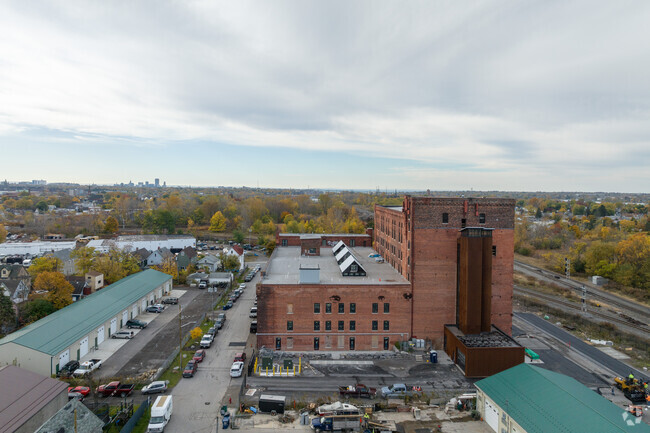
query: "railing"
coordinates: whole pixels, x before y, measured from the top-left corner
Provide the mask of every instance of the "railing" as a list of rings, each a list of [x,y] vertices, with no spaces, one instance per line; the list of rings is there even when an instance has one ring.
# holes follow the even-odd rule
[[[134,429],[136,424],[146,411],[149,407],[149,398],[142,403],[134,413],[132,417],[128,420],[124,426],[120,431],[120,433],[130,433]]]

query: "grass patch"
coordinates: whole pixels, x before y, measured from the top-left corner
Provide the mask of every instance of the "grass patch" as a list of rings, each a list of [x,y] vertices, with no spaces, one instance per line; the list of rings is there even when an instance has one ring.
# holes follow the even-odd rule
[[[162,374],[158,380],[169,380],[168,388],[170,389],[178,384],[182,377],[182,369],[192,357],[195,351],[183,350],[180,354],[176,356],[174,360],[166,370]],[[179,357],[185,355],[182,359],[180,370],[179,367]]]

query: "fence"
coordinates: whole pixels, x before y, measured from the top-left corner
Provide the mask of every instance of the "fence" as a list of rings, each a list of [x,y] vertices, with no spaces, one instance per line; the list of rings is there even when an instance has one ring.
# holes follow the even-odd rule
[[[137,423],[149,407],[149,398],[140,405],[133,415],[124,426],[120,431],[120,433],[131,433]]]

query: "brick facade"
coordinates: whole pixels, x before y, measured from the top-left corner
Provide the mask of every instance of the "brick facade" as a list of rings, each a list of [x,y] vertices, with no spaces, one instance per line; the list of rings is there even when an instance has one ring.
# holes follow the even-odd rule
[[[350,338],[353,338],[353,350],[379,350],[390,349],[396,341],[408,340],[410,336],[411,303],[408,299],[410,284],[390,284],[368,285],[363,284],[337,285],[320,284],[284,285],[267,285],[262,282],[257,286],[258,304],[258,324],[257,341],[258,347],[278,348],[282,350],[307,351],[315,350],[315,338],[318,338],[318,351],[351,350]],[[320,312],[315,314],[315,303],[319,304]],[[319,330],[315,330],[314,321],[319,322]],[[286,329],[288,321],[292,322],[291,330]],[[373,314],[373,304],[377,304],[377,312]],[[343,321],[343,330],[339,330],[339,321]],[[339,312],[339,304],[343,304],[343,313]],[[355,304],[355,312],[351,312],[351,304]],[[354,321],[354,329],[351,329],[350,321]],[[387,303],[388,312],[383,311]],[[377,329],[373,330],[373,320]],[[277,347],[277,338],[281,344]],[[331,326],[327,329],[328,320]],[[331,309],[329,314],[327,303]],[[384,322],[388,322],[386,330]]]
[[[495,254],[492,259],[492,323],[511,334],[512,320],[512,296],[514,249],[514,199],[476,198],[439,198],[406,196],[402,207],[389,207],[375,206],[374,247],[381,256],[413,285],[413,308],[411,331],[413,336],[438,340],[442,338],[445,324],[456,323],[457,283],[458,274],[457,269],[458,240],[461,227],[481,227],[493,229],[493,245]]]

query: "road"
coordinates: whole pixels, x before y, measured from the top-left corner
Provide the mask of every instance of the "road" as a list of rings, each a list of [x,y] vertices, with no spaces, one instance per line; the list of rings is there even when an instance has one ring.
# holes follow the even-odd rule
[[[645,377],[647,381],[648,375],[608,355],[594,347],[587,344],[578,338],[549,322],[531,313],[513,313],[519,318],[527,322],[549,334],[568,345],[575,350],[612,371],[619,376],[626,377],[632,371],[636,377],[642,378]]]
[[[255,284],[260,280],[259,272],[253,281],[247,283],[247,287],[232,309],[226,311],[227,319],[224,326],[219,332],[211,348],[206,350],[207,354],[205,360],[200,364],[196,375],[192,378],[182,379],[172,391],[174,410],[166,431],[190,433],[214,432],[221,402],[229,388],[241,386],[242,378],[231,379],[229,373],[235,353],[244,351],[249,335],[250,320],[248,316],[255,298]],[[256,263],[247,263],[249,267]],[[247,347],[249,354],[252,347]]]

